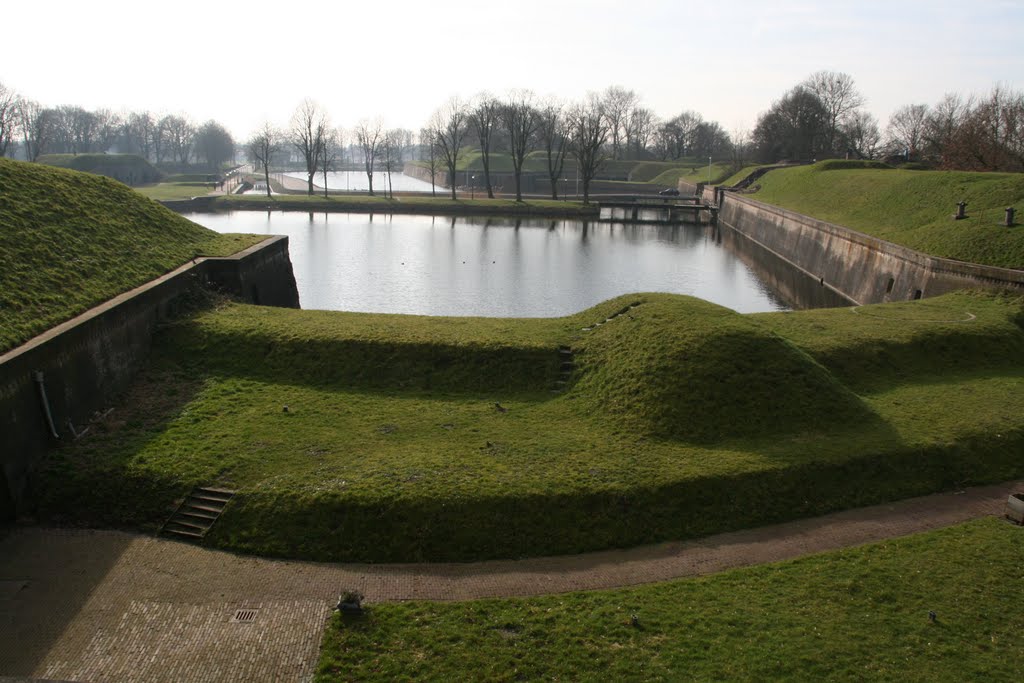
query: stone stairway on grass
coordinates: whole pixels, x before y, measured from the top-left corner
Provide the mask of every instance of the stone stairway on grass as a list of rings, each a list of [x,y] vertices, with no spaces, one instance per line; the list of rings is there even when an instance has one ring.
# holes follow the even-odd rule
[[[555,382],[552,393],[560,393],[565,390],[568,384],[571,374],[575,367],[574,358],[574,353],[570,347],[566,346],[560,346],[558,350],[560,361],[560,366],[559,375]]]
[[[233,497],[235,491],[206,487],[196,487],[185,499],[160,530],[160,535],[196,541],[202,539],[220,516],[229,500]]]

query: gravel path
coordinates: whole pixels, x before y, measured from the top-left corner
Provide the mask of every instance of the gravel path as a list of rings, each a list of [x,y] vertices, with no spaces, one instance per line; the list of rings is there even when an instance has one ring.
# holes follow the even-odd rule
[[[1008,493],[1024,489],[1024,481],[929,496],[685,542],[573,556],[460,564],[385,565],[326,564],[247,557],[123,532],[21,527],[0,540],[0,676],[32,676],[51,679],[97,681],[308,681],[315,665],[322,628],[338,595],[347,588],[359,588],[370,602],[417,599],[458,600],[499,596],[522,596],[636,585],[786,559],[939,528],[986,515],[1002,514]],[[252,622],[234,620],[239,610],[256,610]]]

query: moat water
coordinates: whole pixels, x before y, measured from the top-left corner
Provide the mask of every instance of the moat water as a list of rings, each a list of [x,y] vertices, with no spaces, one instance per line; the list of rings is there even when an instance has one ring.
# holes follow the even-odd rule
[[[645,225],[564,220],[319,213],[238,211],[225,213],[189,214],[187,218],[217,231],[287,235],[302,308],[453,316],[550,317],[570,314],[622,294],[638,292],[668,292],[695,296],[741,312],[775,311],[806,304],[786,300],[768,284],[778,279],[736,249],[713,228],[696,225]]]

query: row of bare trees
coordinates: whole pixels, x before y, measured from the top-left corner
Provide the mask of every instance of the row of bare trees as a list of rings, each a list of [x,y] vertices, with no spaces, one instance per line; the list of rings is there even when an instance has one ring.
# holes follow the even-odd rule
[[[117,113],[106,109],[91,111],[72,105],[46,107],[0,83],[0,156],[14,155],[16,148],[26,160],[35,161],[43,154],[58,153],[80,154],[113,151],[138,154],[157,164],[169,163],[184,166],[196,161],[216,170],[235,157],[235,142],[224,126],[212,120],[198,126],[185,115],[173,114],[158,117],[148,112]]]
[[[280,129],[267,122],[250,137],[246,145],[247,154],[258,170],[263,170],[268,198],[271,194],[270,167],[285,158],[298,157],[306,173],[307,193],[312,196],[315,192],[314,179],[318,173],[322,175],[324,197],[328,196],[328,174],[338,169],[343,151],[354,148],[360,158],[368,180],[370,194],[374,195],[374,174],[379,167],[386,175],[385,196],[393,195],[391,177],[394,172],[400,170],[413,146],[413,132],[401,128],[385,129],[380,118],[362,120],[350,132],[332,125],[328,113],[312,99],[306,99],[296,109],[286,129]]]
[[[902,106],[894,111],[883,130],[876,118],[864,109],[865,99],[848,74],[822,71],[812,75],[786,93],[760,116],[752,137],[757,157],[765,163],[782,159],[806,160],[844,156],[923,162],[938,168],[984,171],[1024,171],[1024,94],[997,85],[987,96],[977,98],[948,93],[936,105],[916,104]]]
[[[1024,93],[996,86],[984,98],[965,97],[952,93],[947,94],[934,106],[919,104],[902,106],[894,112],[887,127],[888,151],[892,154],[902,154],[906,159],[930,162],[941,168],[982,171],[1024,171]]]

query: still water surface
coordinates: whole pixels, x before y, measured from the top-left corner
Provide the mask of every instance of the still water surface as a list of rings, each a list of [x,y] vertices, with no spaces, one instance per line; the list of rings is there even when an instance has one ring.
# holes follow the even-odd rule
[[[368,178],[365,172],[356,171],[327,172],[327,184],[329,190],[361,191],[366,192],[369,188]],[[432,192],[431,184],[400,172],[392,172],[390,189],[399,192]],[[388,187],[387,173],[376,171],[373,174],[374,193],[382,194]],[[284,174],[307,183],[307,174],[300,172],[289,172]],[[317,173],[314,177],[314,187],[323,188],[324,177],[322,173]],[[447,190],[443,185],[435,185],[436,193],[443,195]]]
[[[191,214],[186,217],[217,231],[288,235],[290,253],[303,309],[315,309],[456,316],[549,317],[568,315],[624,293],[665,292],[693,295],[742,312],[782,310],[787,306],[738,258],[714,239],[707,228],[693,225],[662,226],[612,224],[571,220],[463,218],[356,214],[242,211],[212,214]]]

